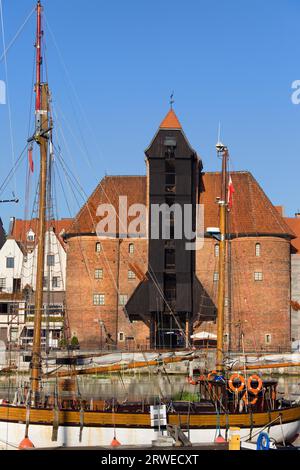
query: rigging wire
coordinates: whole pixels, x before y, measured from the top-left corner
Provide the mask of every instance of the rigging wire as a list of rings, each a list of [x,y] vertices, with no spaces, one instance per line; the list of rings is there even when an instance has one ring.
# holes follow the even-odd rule
[[[5,36],[4,24],[3,11],[2,0],[0,0],[0,12],[1,22],[2,38],[4,61],[5,72],[6,84],[6,93],[9,124],[10,141],[11,147],[11,154],[13,166],[15,165],[15,158],[14,141],[13,134],[12,117],[10,100],[9,95],[9,91],[8,70],[6,53]],[[14,193],[17,194],[17,188],[15,174],[14,177]]]
[[[31,11],[26,18],[23,23],[17,31],[15,35],[9,43],[4,51],[0,57],[0,63],[4,59],[8,52],[14,44],[16,40],[17,40],[24,28],[35,11],[36,7],[34,7]]]

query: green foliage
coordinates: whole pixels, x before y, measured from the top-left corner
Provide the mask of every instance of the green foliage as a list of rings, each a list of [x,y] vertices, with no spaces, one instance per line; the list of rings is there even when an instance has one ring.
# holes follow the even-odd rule
[[[182,391],[184,392],[179,392],[172,397],[173,401],[181,401],[194,402],[198,402],[199,400],[199,394],[197,393],[193,393],[186,391]]]
[[[73,336],[71,340],[71,343],[70,343],[72,347],[80,346],[79,345],[79,341],[77,337],[75,336]]]

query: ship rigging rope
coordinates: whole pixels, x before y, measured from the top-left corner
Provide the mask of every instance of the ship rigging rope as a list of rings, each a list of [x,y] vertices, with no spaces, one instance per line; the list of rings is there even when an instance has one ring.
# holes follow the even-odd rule
[[[6,85],[6,97],[8,113],[9,127],[10,140],[11,148],[11,154],[13,166],[15,166],[15,156],[14,143],[12,123],[11,104],[10,105],[9,91],[8,70],[6,53],[5,36],[3,13],[2,0],[0,0],[0,12],[1,20],[2,40],[3,48],[5,73]],[[16,179],[14,173],[13,185],[14,183],[14,193],[17,194],[17,188]]]
[[[0,187],[0,195],[2,194],[7,187],[11,179],[15,174],[17,170],[22,162],[26,154],[25,153],[28,147],[28,143],[26,143],[26,144],[17,160],[16,161],[13,165],[12,169],[11,169],[6,177],[2,183]]]
[[[16,40],[17,40],[24,28],[35,11],[36,9],[35,5],[34,7],[28,15],[20,27],[17,31],[15,35],[6,47],[6,48],[0,57],[0,63],[4,59],[8,52],[14,44]]]
[[[81,191],[88,201],[88,197],[84,190],[81,186],[78,180],[74,175],[60,155],[58,155],[58,159],[62,167],[66,177],[70,174],[75,181],[78,185]],[[150,276],[153,280],[154,284],[155,284],[159,293],[165,301],[171,313],[174,317],[177,324],[181,330],[181,326],[174,315],[161,290],[154,276],[149,271]],[[120,292],[117,286],[112,272],[104,250],[103,249],[103,253],[105,257],[107,266],[110,272],[112,281],[114,283],[116,291],[120,294]],[[87,208],[91,221],[94,226],[96,232],[96,228],[94,220],[92,216],[88,202],[86,202],[85,205]],[[104,189],[100,182],[101,187],[109,202],[110,200],[106,193]],[[120,222],[119,216],[116,211],[116,215]],[[186,338],[185,331],[183,334],[184,338]],[[85,264],[87,264],[85,258],[84,259]],[[71,178],[68,179],[72,182]],[[74,186],[74,180],[73,183]],[[81,195],[83,198],[82,194]],[[190,346],[190,341],[189,344]]]
[[[82,107],[75,89],[73,83],[71,82],[69,74],[66,66],[63,60],[62,55],[59,49],[53,33],[45,16],[45,21],[50,33],[56,48],[63,67],[67,77],[69,81],[73,92],[81,109],[82,114],[86,118],[83,112],[83,108]],[[170,312],[174,318],[177,325],[182,332],[186,341],[186,335],[184,330],[183,332],[181,326],[175,316],[161,289],[153,273],[151,273],[151,266],[149,266],[149,274],[155,285],[158,291],[160,296],[162,297]],[[88,163],[91,169],[93,170],[91,163],[88,157]],[[103,187],[100,182],[100,185],[105,195],[105,191]],[[90,215],[92,223],[95,223],[91,214]],[[115,283],[114,277],[112,275],[112,281]],[[83,152],[85,157],[87,157],[86,152]],[[90,210],[87,203],[86,205],[90,213]],[[190,347],[190,342],[188,338],[188,344]],[[118,292],[117,285],[115,287]],[[119,218],[118,214],[116,213],[117,217]],[[109,263],[108,266],[109,268]]]
[[[51,36],[58,53],[61,62],[66,75],[69,81],[72,90],[81,110],[82,115],[89,124],[83,111],[83,109],[77,94],[74,86],[71,80],[65,63],[62,56],[61,52],[55,39],[55,37],[44,14],[45,22],[46,24]],[[174,314],[161,289],[153,273],[151,273],[151,266],[149,266],[149,274],[155,285],[157,289],[159,294],[163,299],[167,307],[174,318],[186,341],[186,335]],[[89,158],[87,158],[87,152],[83,151],[84,155],[87,160],[90,167],[95,175]],[[105,191],[103,187],[100,182],[100,186],[105,195]],[[93,224],[95,223],[91,214],[90,214],[91,220]],[[114,284],[115,284],[115,280],[111,272],[112,277],[111,277]],[[119,290],[117,285],[114,286],[119,294]],[[90,213],[90,210],[87,203],[85,205]],[[190,342],[188,337],[188,344],[190,348]],[[108,267],[110,271],[110,267],[108,263]],[[119,218],[118,214],[116,213],[117,217]],[[90,126],[89,128],[90,132],[91,130]],[[91,135],[94,135],[93,131]],[[69,128],[69,124],[67,121],[68,126]]]

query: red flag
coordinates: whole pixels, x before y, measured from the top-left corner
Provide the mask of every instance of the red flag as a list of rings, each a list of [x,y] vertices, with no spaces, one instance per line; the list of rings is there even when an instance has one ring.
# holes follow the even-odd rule
[[[33,174],[34,168],[34,164],[32,155],[33,151],[33,148],[31,147],[30,146],[28,150],[28,154],[29,166],[31,171]]]
[[[233,194],[235,191],[232,181],[231,176],[229,176],[228,187],[228,196],[227,198],[228,208],[231,209],[233,204]]]

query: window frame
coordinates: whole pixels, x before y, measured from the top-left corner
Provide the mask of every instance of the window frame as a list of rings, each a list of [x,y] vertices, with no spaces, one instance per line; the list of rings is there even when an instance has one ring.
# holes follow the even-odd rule
[[[6,269],[14,269],[15,267],[15,257],[8,256],[10,257],[6,257]],[[12,264],[10,267],[9,265],[9,261],[13,263]]]
[[[96,306],[104,306],[105,304],[105,294],[101,293],[97,293],[93,294],[93,305]],[[97,297],[98,299],[98,301],[94,301],[96,300]]]

